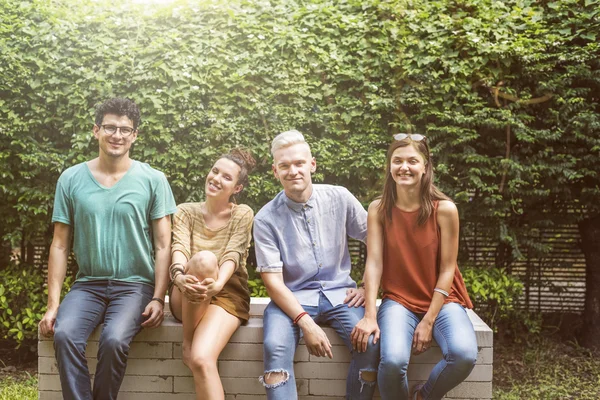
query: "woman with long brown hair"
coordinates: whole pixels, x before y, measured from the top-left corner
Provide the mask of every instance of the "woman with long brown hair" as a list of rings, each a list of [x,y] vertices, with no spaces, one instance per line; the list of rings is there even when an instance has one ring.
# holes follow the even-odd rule
[[[235,149],[219,158],[210,169],[205,182],[205,202],[185,203],[178,206],[173,222],[172,263],[170,269],[172,284],[169,292],[172,315],[183,323],[183,361],[193,373],[197,399],[218,400],[224,399],[224,393],[217,367],[217,360],[221,352],[239,326],[249,318],[249,308],[250,296],[247,283],[248,277],[246,266],[254,212],[247,205],[237,204],[236,197],[248,184],[248,175],[255,166],[255,161],[247,151]]]
[[[433,167],[427,140],[422,134],[396,134],[387,152],[386,176],[382,197],[370,204],[368,214],[367,260],[365,270],[365,292],[366,308],[365,317],[357,324],[352,333],[353,346],[361,352],[373,333],[375,342],[380,339],[381,358],[378,373],[378,384],[382,399],[409,399],[408,379],[406,375],[411,354],[417,355],[426,351],[434,338],[442,350],[443,358],[433,369],[426,383],[414,385],[410,399],[441,399],[446,393],[465,379],[474,367],[477,355],[477,343],[473,327],[464,308],[473,308],[457,265],[459,234],[459,220],[456,205],[433,184]],[[380,282],[383,290],[383,300],[378,312],[375,307]]]

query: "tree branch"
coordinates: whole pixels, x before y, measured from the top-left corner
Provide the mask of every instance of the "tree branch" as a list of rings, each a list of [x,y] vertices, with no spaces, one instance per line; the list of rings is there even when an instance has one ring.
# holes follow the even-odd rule
[[[506,135],[506,146],[505,159],[509,161],[510,153],[510,145],[511,129],[511,125],[507,124],[505,129]],[[503,193],[504,187],[506,180],[508,167],[506,164],[503,169],[503,172],[499,189],[499,193]]]
[[[553,97],[553,93],[548,93],[540,97],[530,99],[526,100],[523,100],[516,96],[507,93],[501,92],[499,86],[502,86],[502,81],[498,85],[490,88],[489,89],[494,96],[497,107],[501,107],[498,102],[498,97],[514,102],[525,105],[529,105],[542,103],[548,101]]]

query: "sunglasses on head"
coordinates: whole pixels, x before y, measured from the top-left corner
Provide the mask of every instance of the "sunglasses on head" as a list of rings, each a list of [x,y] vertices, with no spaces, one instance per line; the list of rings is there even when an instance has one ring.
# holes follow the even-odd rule
[[[400,133],[393,135],[393,138],[397,141],[401,141],[407,139],[407,138],[413,141],[418,142],[423,140],[427,138],[424,135],[418,134]]]

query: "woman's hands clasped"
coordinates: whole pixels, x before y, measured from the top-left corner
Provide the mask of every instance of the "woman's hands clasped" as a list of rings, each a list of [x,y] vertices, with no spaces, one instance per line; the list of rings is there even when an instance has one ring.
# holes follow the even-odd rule
[[[186,275],[180,274],[175,279],[174,283],[186,299],[191,303],[197,304],[219,293],[224,287],[218,282],[211,278],[207,278],[201,281],[194,275]]]
[[[199,283],[206,288],[206,295],[208,298],[212,297],[216,295],[223,289],[223,285],[221,284],[217,281],[211,278],[207,278],[203,280],[203,281]]]

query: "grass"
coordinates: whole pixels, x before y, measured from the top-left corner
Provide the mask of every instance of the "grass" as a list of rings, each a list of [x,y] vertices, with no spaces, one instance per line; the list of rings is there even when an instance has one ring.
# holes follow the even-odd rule
[[[0,375],[0,400],[34,400],[38,398],[37,387],[37,377],[33,376],[26,372],[17,372],[10,375]]]
[[[494,383],[493,398],[500,400],[538,399],[543,400],[583,399],[596,400],[600,399],[600,354],[594,354],[572,342],[564,342],[552,337],[536,336],[528,338],[528,342],[507,344],[501,343],[494,343],[495,358],[494,363]]]

